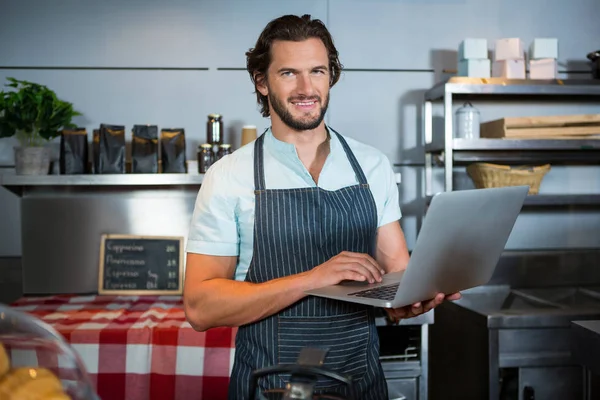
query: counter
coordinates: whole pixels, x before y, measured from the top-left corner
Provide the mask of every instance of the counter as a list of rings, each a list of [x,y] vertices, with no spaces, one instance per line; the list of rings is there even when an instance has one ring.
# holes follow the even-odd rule
[[[588,320],[586,321],[573,321],[571,326],[572,330],[572,350],[574,358],[578,364],[582,365],[592,373],[600,375],[600,320]]]

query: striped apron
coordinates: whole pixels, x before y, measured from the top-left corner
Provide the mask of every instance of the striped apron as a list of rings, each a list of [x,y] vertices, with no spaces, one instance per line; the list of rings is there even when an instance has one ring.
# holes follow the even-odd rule
[[[334,132],[338,137],[358,180],[359,184],[334,191],[328,191],[321,188],[266,189],[263,156],[264,133],[256,140],[254,152],[255,210],[253,256],[245,281],[259,283],[307,271],[344,251],[374,254],[377,219],[376,205],[364,174],[353,153],[342,136]],[[312,296],[308,296],[277,313],[260,321],[239,327],[236,339],[236,352],[229,389],[229,398],[233,400],[248,399],[252,371],[279,364],[295,363],[302,347],[315,347],[328,350],[324,367],[352,377],[356,399],[387,399],[387,387],[379,359],[379,340],[372,307]],[[285,387],[290,375],[271,375],[259,379],[257,386],[260,393]],[[346,387],[328,378],[319,378],[316,388],[317,393],[330,392],[346,395]]]

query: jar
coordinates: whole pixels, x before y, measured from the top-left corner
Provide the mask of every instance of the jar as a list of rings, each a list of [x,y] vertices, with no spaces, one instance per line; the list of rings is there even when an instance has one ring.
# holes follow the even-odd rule
[[[252,125],[244,125],[242,129],[241,142],[241,146],[243,146],[253,141],[257,138],[257,131],[256,126]]]
[[[469,139],[480,138],[480,115],[478,110],[472,106],[470,102],[466,102],[462,107],[458,109],[455,116],[456,120],[456,130],[455,137],[458,138]]]
[[[207,134],[206,143],[214,145],[219,145],[223,143],[223,127],[222,116],[219,114],[209,114],[207,124]]]
[[[214,163],[215,159],[211,144],[206,143],[199,146],[197,155],[198,167],[198,173],[206,173],[210,166]]]
[[[221,144],[219,147],[219,148],[217,156],[217,160],[219,160],[225,156],[226,155],[231,154],[231,144]]]

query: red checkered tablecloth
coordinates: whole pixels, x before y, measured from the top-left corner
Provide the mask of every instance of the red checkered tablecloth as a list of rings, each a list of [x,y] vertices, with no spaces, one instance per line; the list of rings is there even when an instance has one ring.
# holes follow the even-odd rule
[[[108,400],[225,399],[233,362],[236,328],[215,328],[205,332],[195,332],[185,320],[181,296],[70,296],[60,295],[47,297],[24,297],[10,305],[13,309],[25,312],[41,319],[56,329],[80,356],[100,398]],[[60,360],[54,360],[54,365],[60,368]],[[33,354],[24,357],[37,357]]]

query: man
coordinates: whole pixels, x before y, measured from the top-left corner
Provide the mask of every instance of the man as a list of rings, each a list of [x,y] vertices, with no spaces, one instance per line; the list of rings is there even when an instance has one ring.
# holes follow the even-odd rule
[[[255,47],[247,53],[247,68],[255,87],[262,115],[271,118],[271,126],[258,139],[214,164],[207,173],[198,195],[188,242],[184,301],[187,318],[196,330],[203,331],[215,326],[238,326],[235,358],[229,393],[231,399],[248,399],[251,372],[257,369],[284,363],[294,363],[302,347],[319,347],[329,349],[323,366],[352,377],[358,399],[387,399],[386,384],[379,360],[379,344],[372,307],[304,295],[305,290],[350,280],[376,282],[385,273],[406,268],[409,257],[401,227],[398,192],[391,164],[381,152],[343,136],[326,126],[323,119],[329,102],[329,91],[339,78],[342,67],[330,35],[323,23],[306,16],[282,16],[270,22],[259,37]],[[387,312],[392,319],[412,317],[428,311],[445,300],[440,293],[434,300]],[[285,387],[288,376],[272,376],[259,380],[259,391],[264,392]],[[323,378],[316,389],[344,393],[345,388]]]

